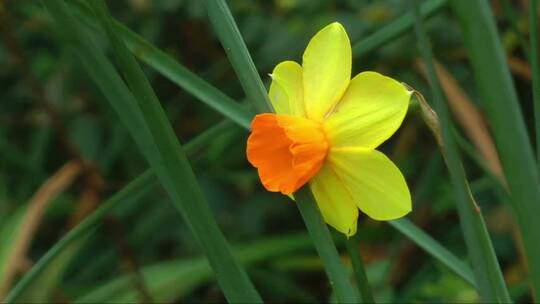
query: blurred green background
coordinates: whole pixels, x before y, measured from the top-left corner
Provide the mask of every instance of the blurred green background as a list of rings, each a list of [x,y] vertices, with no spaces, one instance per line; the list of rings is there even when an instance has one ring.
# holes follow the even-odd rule
[[[57,28],[40,1],[25,0],[0,0],[0,299],[39,258],[67,232],[113,194],[149,167],[125,128],[64,41],[62,30]],[[123,202],[110,213],[95,234],[70,246],[47,269],[23,299],[74,302],[128,301],[165,302],[224,301],[223,297],[195,241],[160,186],[150,185],[135,199]],[[200,149],[191,163],[218,222],[264,299],[270,302],[325,302],[332,298],[331,289],[296,207],[287,197],[265,192],[245,156],[246,131],[229,123],[204,149]],[[457,133],[472,191],[484,214],[512,298],[520,302],[530,301],[520,243],[501,180],[500,165],[474,87],[474,83],[456,19],[445,6],[425,22],[440,66],[439,75],[453,112]],[[271,69],[282,60],[299,60],[310,37],[327,23],[338,21],[344,25],[354,45],[410,10],[410,1],[388,0],[357,1],[303,0],[232,0],[228,3],[262,78],[268,85]],[[240,103],[246,97],[208,21],[204,5],[198,0],[132,0],[107,2],[116,19]],[[376,222],[362,215],[358,227],[362,254],[376,299],[381,302],[477,302],[478,296],[474,288],[385,222]],[[413,105],[400,131],[380,148],[402,169],[413,195],[413,212],[407,217],[465,261],[466,250],[459,224],[451,186],[438,147],[422,121],[418,107]],[[522,43],[528,34],[527,1],[491,1],[520,98],[527,125],[532,130],[531,75]],[[160,74],[142,64],[181,143],[185,143],[224,118]],[[411,85],[430,99],[428,87],[420,67],[415,36],[411,29],[380,48],[353,58],[353,74],[372,69]],[[83,1],[72,0],[69,5],[81,21],[89,26],[99,47],[109,48],[102,33],[86,21]],[[23,248],[13,260],[12,248]]]

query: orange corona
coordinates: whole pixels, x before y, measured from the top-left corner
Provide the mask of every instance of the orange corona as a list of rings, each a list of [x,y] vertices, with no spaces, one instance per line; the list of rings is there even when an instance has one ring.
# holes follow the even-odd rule
[[[257,115],[252,122],[252,132],[248,139],[247,146],[247,158],[252,165],[257,168],[262,183],[268,191],[279,192],[288,195],[296,191],[312,178],[320,169],[327,155],[329,145],[321,124],[310,119],[299,117],[266,113]]]

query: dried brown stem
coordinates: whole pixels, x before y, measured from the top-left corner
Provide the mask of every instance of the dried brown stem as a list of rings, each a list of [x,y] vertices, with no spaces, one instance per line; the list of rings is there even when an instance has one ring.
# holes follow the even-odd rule
[[[22,219],[21,224],[14,239],[16,240],[7,259],[7,266],[3,275],[2,286],[0,286],[0,299],[4,296],[16,275],[21,271],[26,262],[26,253],[35,235],[36,231],[47,208],[52,201],[61,193],[72,184],[75,179],[82,171],[83,166],[79,161],[75,160],[67,163],[48,179],[42,185],[29,201],[27,210]]]
[[[458,123],[463,129],[481,155],[486,165],[494,176],[505,186],[506,183],[502,168],[496,148],[491,136],[486,122],[481,112],[479,111],[459,84],[447,70],[440,64],[436,62],[435,65],[437,75],[440,80],[443,90],[447,98],[449,106]],[[425,66],[420,60],[416,60],[415,65],[425,77],[426,73]]]

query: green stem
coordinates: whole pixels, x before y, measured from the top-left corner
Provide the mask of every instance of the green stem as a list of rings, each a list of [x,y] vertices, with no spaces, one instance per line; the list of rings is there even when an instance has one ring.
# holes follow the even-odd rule
[[[308,186],[304,186],[295,193],[296,203],[307,228],[311,238],[324,265],[326,273],[333,288],[336,296],[339,303],[354,303],[358,301],[347,275],[347,271],[340,258],[340,256],[335,246],[330,233],[321,215],[316,203]]]
[[[148,170],[130,183],[123,189],[110,198],[78,225],[70,231],[48,251],[14,287],[3,301],[3,303],[15,303],[19,296],[23,295],[25,291],[30,284],[37,279],[39,275],[43,272],[46,266],[68,246],[75,241],[83,238],[97,229],[101,223],[102,218],[115,206],[121,202],[125,202],[134,198],[145,192],[158,183],[152,171]]]
[[[416,244],[434,257],[465,280],[468,283],[475,287],[476,287],[476,283],[474,279],[474,276],[470,268],[447,249],[422,230],[415,225],[407,218],[401,218],[401,219],[390,221],[390,225],[412,240]]]
[[[99,227],[105,215],[109,213],[116,205],[130,201],[153,188],[158,182],[157,177],[151,169],[148,169],[128,184],[120,191],[115,194],[101,205],[80,223],[71,230],[48,250],[28,272],[22,278],[10,292],[3,302],[10,303],[15,302],[46,268],[59,254],[72,243],[90,233]],[[189,156],[195,156],[199,150],[208,145],[217,136],[223,132],[225,128],[229,128],[231,123],[227,121],[223,121],[207,130],[194,138],[183,147],[185,153]]]
[[[506,56],[503,50],[493,15],[487,0],[452,0],[450,4],[459,20],[463,35],[464,44],[470,59],[471,66],[474,72],[477,91],[490,124],[506,178],[511,198],[512,208],[522,237],[529,270],[529,277],[534,294],[538,297],[540,293],[540,221],[538,221],[538,211],[540,199],[540,184],[539,171],[532,169],[537,167],[516,91],[506,60]],[[539,106],[535,109],[540,111]],[[536,124],[540,126],[537,119]]]
[[[273,108],[268,98],[266,90],[258,73],[248,50],[233,17],[225,1],[223,0],[205,0],[204,2],[212,25],[221,42],[247,96],[254,106],[257,112],[272,112]]]
[[[417,3],[415,7],[415,26],[419,49],[427,69],[427,75],[432,90],[435,107],[440,120],[439,128],[432,126],[434,131],[440,130],[440,134],[435,134],[442,142],[440,146],[450,174],[451,181],[455,189],[456,201],[457,208],[468,251],[471,259],[479,293],[482,301],[493,303],[509,303],[510,299],[491,241],[480,210],[471,194],[464,169],[453,136],[453,130],[448,107],[445,102],[445,98],[434,68],[433,58],[428,39],[423,26]]]
[[[349,255],[354,273],[358,289],[363,303],[375,303],[375,302],[369,283],[366,273],[365,267],[359,249],[360,240],[359,233],[358,233],[353,236],[347,239],[346,245]]]
[[[137,107],[141,114],[144,122],[150,132],[150,141],[155,147],[154,155],[149,155],[150,165],[155,171],[157,176],[172,199],[173,206],[177,209],[196,238],[215,272],[220,286],[227,300],[231,302],[245,302],[258,303],[263,301],[243,268],[234,257],[224,236],[219,228],[207,203],[194,173],[168,120],[167,116],[149,82],[134,57],[116,32],[112,18],[104,1],[100,0],[89,1],[96,15],[106,31],[119,66],[137,104],[123,104],[116,100],[108,100],[116,109],[120,106]]]

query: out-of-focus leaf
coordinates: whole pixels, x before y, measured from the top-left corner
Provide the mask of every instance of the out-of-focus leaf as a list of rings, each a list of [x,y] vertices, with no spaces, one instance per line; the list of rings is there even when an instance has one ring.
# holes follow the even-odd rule
[[[213,274],[206,259],[202,257],[198,257],[158,263],[143,267],[139,270],[145,285],[153,301],[163,303],[178,300],[190,293],[194,288],[213,280]],[[258,241],[248,245],[238,246],[234,251],[240,262],[246,266],[283,255],[311,247],[311,242],[308,236],[303,234],[292,234]],[[132,275],[125,275],[107,282],[96,289],[77,299],[75,303],[142,303],[139,290],[134,287],[132,281]]]
[[[59,288],[63,276],[67,268],[72,260],[86,240],[85,236],[68,245],[62,253],[57,256],[52,260],[47,269],[38,276],[21,296],[16,300],[20,303],[40,303],[57,301],[55,294],[56,289]]]

